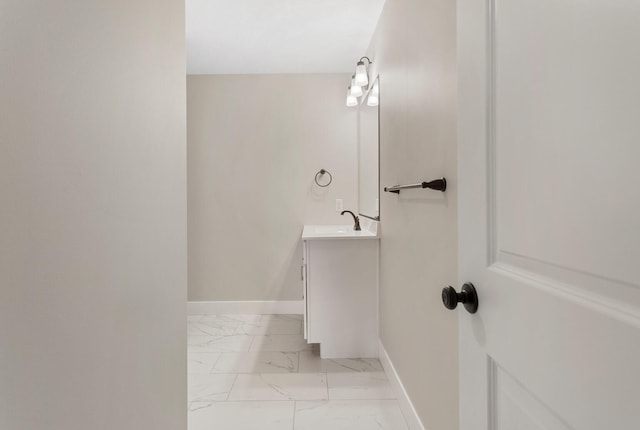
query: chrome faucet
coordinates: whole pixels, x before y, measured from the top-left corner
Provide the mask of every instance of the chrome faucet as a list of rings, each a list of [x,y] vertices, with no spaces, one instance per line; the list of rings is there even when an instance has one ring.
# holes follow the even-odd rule
[[[350,213],[354,220],[354,230],[357,231],[361,231],[361,229],[359,221],[359,217],[358,217],[351,211],[346,210],[341,212],[341,215],[344,215],[346,213]]]

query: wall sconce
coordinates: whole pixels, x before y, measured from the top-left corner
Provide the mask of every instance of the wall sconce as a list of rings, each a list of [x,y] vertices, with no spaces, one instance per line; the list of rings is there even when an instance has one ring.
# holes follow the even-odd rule
[[[373,62],[367,57],[363,57],[357,62],[356,69],[356,73],[352,77],[350,86],[348,88],[346,105],[349,107],[353,107],[358,105],[358,98],[364,95],[364,91],[367,87],[369,82],[367,68]],[[369,94],[368,103],[372,100]],[[377,95],[376,93],[375,101],[377,106]],[[367,63],[365,64],[364,59]]]
[[[352,76],[351,85],[351,95],[356,97],[360,97],[363,95],[363,91],[362,87],[356,84],[355,83],[355,75]]]
[[[358,100],[356,96],[352,95],[352,88],[353,87],[349,86],[347,91],[347,95],[346,104],[349,107],[353,107],[358,105]]]
[[[358,85],[362,87],[366,87],[369,83],[367,69],[372,62],[368,57],[362,57],[358,62],[356,67],[355,80],[356,85]],[[367,60],[366,66],[363,60]]]

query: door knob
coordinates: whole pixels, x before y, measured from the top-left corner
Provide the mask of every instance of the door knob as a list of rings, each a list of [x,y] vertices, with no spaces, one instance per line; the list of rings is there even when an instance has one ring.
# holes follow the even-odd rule
[[[457,293],[453,287],[449,286],[442,289],[442,299],[445,307],[451,310],[455,309],[458,303],[463,303],[466,310],[471,314],[476,313],[478,306],[478,298],[476,290],[472,283],[464,283],[461,293]]]

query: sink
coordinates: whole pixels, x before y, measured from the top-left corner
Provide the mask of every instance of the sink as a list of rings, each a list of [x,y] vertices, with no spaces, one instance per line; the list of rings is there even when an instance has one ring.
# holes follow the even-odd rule
[[[362,231],[354,231],[352,223],[349,225],[305,225],[303,230],[302,237],[303,240],[323,239],[372,239],[377,238],[377,231],[372,231],[364,228]]]
[[[344,226],[340,225],[327,225],[323,226],[315,226],[314,229],[317,234],[346,234],[351,231],[353,231],[353,227]]]

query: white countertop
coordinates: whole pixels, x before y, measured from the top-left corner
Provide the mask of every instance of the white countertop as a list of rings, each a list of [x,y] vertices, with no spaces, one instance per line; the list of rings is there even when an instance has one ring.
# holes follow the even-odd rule
[[[349,225],[304,225],[302,236],[302,240],[319,240],[352,239],[379,239],[377,232],[377,228],[375,231],[364,228],[360,231],[353,231],[353,224]]]

